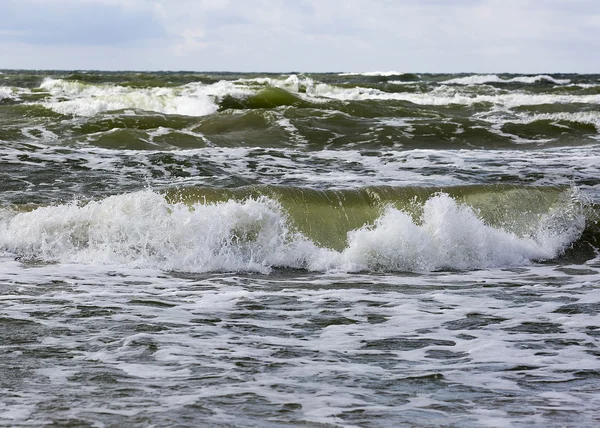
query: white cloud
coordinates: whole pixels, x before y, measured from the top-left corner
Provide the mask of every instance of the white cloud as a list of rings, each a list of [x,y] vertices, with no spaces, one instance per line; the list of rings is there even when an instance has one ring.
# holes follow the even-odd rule
[[[205,48],[209,45],[202,40],[205,34],[202,29],[186,29],[179,35],[182,40],[180,43],[175,46],[175,51],[177,55],[182,56]]]

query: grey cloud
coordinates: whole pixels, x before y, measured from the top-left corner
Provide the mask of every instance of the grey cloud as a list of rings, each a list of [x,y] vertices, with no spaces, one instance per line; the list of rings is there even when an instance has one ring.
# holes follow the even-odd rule
[[[72,65],[77,46],[103,53],[104,68],[141,68],[250,71],[282,71],[286,70],[323,71],[395,70],[426,72],[472,71],[477,72],[542,72],[565,71],[598,72],[600,61],[594,53],[600,49],[600,4],[595,0],[270,0],[231,0],[224,2],[210,0],[137,0],[134,7],[120,7],[132,0],[38,0],[34,9],[32,0],[0,0],[0,46],[8,40],[34,52],[33,46],[62,46]],[[77,62],[79,69],[92,66],[87,55]],[[103,64],[99,57],[94,56],[93,67]],[[47,67],[41,58],[38,67]],[[33,64],[32,53],[26,61]],[[10,67],[10,57],[3,62]]]

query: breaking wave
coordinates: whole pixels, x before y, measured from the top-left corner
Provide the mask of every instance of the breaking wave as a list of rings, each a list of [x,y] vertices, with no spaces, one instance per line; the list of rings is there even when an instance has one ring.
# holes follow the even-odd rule
[[[350,72],[340,73],[337,75],[342,76],[358,76],[377,77],[381,77],[400,76],[408,73],[406,73],[395,71],[373,71],[369,72]]]
[[[39,86],[53,96],[53,100],[44,102],[44,106],[60,114],[82,116],[91,116],[103,112],[130,109],[151,111],[160,113],[193,116],[203,116],[211,114],[218,110],[217,100],[226,94],[247,95],[251,92],[241,90],[230,83],[223,81],[210,85],[204,85],[200,83],[192,84],[174,88],[162,87],[141,88],[112,85],[95,85],[59,79],[47,79]]]
[[[4,86],[0,86],[0,101],[4,100],[5,99],[14,99],[14,94],[12,88]]]
[[[247,271],[267,272],[277,267],[323,271],[427,271],[451,269],[463,270],[526,265],[533,261],[556,258],[583,233],[586,221],[580,203],[566,192],[542,210],[532,214],[524,220],[521,213],[513,219],[520,227],[509,227],[509,222],[489,221],[481,217],[475,209],[444,193],[434,194],[420,202],[414,201],[400,206],[386,203],[380,203],[373,221],[367,221],[359,227],[346,228],[342,249],[321,245],[319,221],[327,216],[327,204],[314,202],[308,219],[316,227],[313,233],[310,224],[298,227],[297,219],[303,216],[285,203],[264,195],[237,200],[182,202],[149,190],[84,203],[76,203],[44,207],[28,212],[0,211],[0,247],[5,254],[19,257],[23,261],[39,260],[78,263],[118,264],[141,268],[145,267],[184,272]],[[357,209],[373,209],[371,201],[362,207],[344,206],[346,216]],[[490,194],[488,211],[493,212],[494,197]]]
[[[292,74],[288,76],[270,76],[232,80],[221,80],[211,83],[194,82],[174,87],[140,87],[109,84],[94,84],[55,78],[46,78],[38,88],[48,93],[48,97],[32,104],[43,106],[59,114],[79,116],[93,116],[107,111],[130,110],[149,111],[164,114],[192,116],[206,116],[228,108],[255,109],[287,106],[304,107],[314,107],[332,102],[395,101],[412,103],[418,105],[444,106],[457,105],[471,106],[476,104],[487,103],[505,108],[551,104],[600,104],[600,95],[595,93],[583,94],[559,93],[532,93],[524,92],[502,93],[495,91],[477,91],[469,86],[487,83],[525,83],[548,82],[558,85],[568,84],[571,80],[554,78],[546,75],[532,76],[519,76],[507,79],[494,75],[476,75],[451,79],[431,86],[425,91],[417,90],[399,91],[381,86],[372,87],[366,82],[360,84],[344,83],[334,84],[315,80],[310,76]],[[378,76],[384,79],[388,76],[409,76],[406,81],[414,84],[418,76],[392,72],[380,74],[347,74],[361,76]],[[0,89],[0,98],[12,96],[11,89]],[[391,84],[404,82],[393,80]]]

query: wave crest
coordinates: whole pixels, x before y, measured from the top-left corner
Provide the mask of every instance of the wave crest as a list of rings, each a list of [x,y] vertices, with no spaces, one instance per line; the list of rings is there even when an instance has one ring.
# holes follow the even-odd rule
[[[559,85],[564,85],[572,82],[568,79],[556,79],[548,75],[524,76],[519,76],[507,79],[504,79],[494,74],[487,74],[483,75],[474,75],[451,79],[441,82],[445,84],[466,85],[478,85],[490,83],[516,83],[533,84],[543,82]]]
[[[242,95],[252,94],[253,92],[236,87],[230,82],[223,81],[210,85],[196,83],[173,88],[163,87],[139,88],[114,85],[96,85],[60,79],[46,79],[39,87],[45,90],[54,98],[50,101],[45,101],[42,105],[60,114],[82,116],[92,116],[103,112],[129,109],[190,116],[203,116],[212,114],[218,110],[218,100],[227,94]]]
[[[279,202],[263,197],[214,203],[198,203],[189,204],[169,202],[161,195],[150,190],[136,193],[114,196],[82,205],[75,203],[41,208],[27,213],[11,213],[4,211],[0,216],[0,247],[7,253],[30,259],[56,260],[62,262],[117,264],[188,272],[241,271],[267,272],[274,267],[299,268],[317,271],[428,271],[444,269],[472,269],[523,265],[535,260],[555,258],[585,229],[585,217],[575,204],[559,205],[538,218],[537,222],[524,233],[518,234],[484,223],[470,206],[461,204],[446,194],[437,194],[423,203],[419,216],[388,206],[372,225],[365,225],[348,233],[346,247],[340,251],[319,246],[296,229]]]

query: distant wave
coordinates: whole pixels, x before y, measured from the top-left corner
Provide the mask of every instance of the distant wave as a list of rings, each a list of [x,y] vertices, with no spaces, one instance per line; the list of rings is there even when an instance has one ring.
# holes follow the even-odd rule
[[[548,75],[524,76],[520,76],[508,79],[504,79],[494,74],[486,75],[474,75],[463,77],[450,79],[440,83],[448,84],[465,85],[477,85],[489,83],[519,83],[532,84],[542,82],[547,82],[559,85],[570,84],[572,82],[568,79],[556,79]]]
[[[370,72],[348,72],[340,73],[337,75],[342,76],[380,76],[385,77],[401,75],[406,74],[405,72],[391,71],[372,71]]]
[[[292,75],[282,78],[264,77],[241,79],[230,81],[222,80],[207,84],[196,82],[174,87],[134,87],[109,84],[92,84],[60,79],[46,79],[39,87],[50,95],[43,100],[32,102],[64,115],[93,116],[99,113],[120,110],[142,110],[160,113],[193,116],[206,116],[228,108],[240,109],[271,108],[281,106],[307,106],[311,103],[327,103],[333,100],[346,101],[406,101],[419,105],[472,105],[478,103],[489,103],[509,108],[519,106],[574,103],[591,104],[600,103],[600,94],[542,93],[529,93],[518,91],[503,93],[488,91],[471,92],[467,86],[478,85],[488,82],[519,82],[531,83],[547,80],[560,85],[570,82],[544,75],[515,77],[510,79],[503,79],[495,75],[476,75],[448,80],[429,91],[389,91],[367,86],[336,85],[317,81],[307,76]],[[14,89],[0,87],[0,99],[15,97]],[[410,79],[405,82],[394,80],[388,83],[404,84],[416,82]]]
[[[217,112],[218,106],[215,100],[227,94],[245,95],[253,93],[239,89],[235,87],[229,82],[222,81],[211,85],[204,85],[200,83],[174,88],[148,88],[126,87],[106,84],[100,85],[95,85],[59,79],[47,79],[39,86],[50,93],[55,99],[42,104],[60,114],[83,116],[92,116],[101,112],[129,109],[137,109],[169,114],[177,114],[191,116],[204,116]]]

